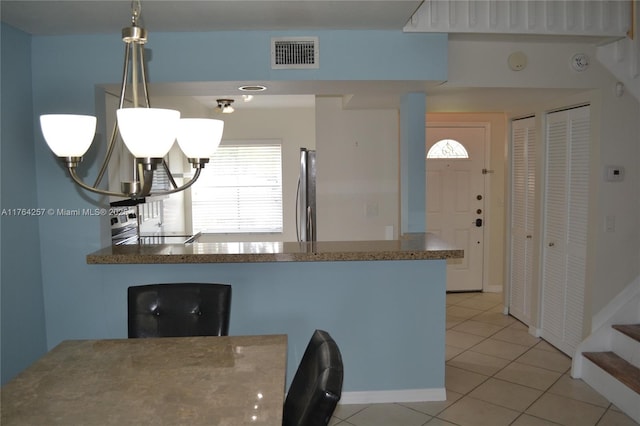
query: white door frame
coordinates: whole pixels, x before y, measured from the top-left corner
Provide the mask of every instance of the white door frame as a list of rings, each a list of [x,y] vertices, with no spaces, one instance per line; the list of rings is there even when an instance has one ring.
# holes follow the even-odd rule
[[[497,292],[503,288],[493,288],[499,286],[492,286],[488,284],[488,260],[489,256],[486,255],[486,248],[489,247],[490,223],[487,219],[490,215],[490,189],[490,185],[487,184],[487,179],[484,179],[483,182],[485,202],[484,206],[483,239],[482,237],[483,263],[482,292]],[[430,128],[480,128],[484,129],[484,135],[485,139],[484,148],[484,168],[488,169],[490,157],[491,143],[491,126],[489,122],[459,122],[427,122],[425,132]],[[487,170],[488,177],[494,170]],[[425,166],[427,160],[425,152]]]

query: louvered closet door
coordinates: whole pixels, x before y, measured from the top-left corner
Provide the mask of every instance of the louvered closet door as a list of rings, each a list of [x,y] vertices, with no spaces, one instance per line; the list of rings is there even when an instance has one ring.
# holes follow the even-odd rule
[[[533,248],[536,180],[535,171],[536,160],[535,117],[516,120],[512,121],[511,154],[511,214],[510,218],[511,230],[509,297],[509,313],[527,325],[531,324],[531,290],[533,270]]]
[[[572,357],[576,346],[582,341],[586,262],[586,249],[589,185],[589,131],[590,127],[589,106],[547,114],[546,138],[547,142],[546,163],[545,210],[544,220],[542,304],[541,314],[542,328],[542,337]]]

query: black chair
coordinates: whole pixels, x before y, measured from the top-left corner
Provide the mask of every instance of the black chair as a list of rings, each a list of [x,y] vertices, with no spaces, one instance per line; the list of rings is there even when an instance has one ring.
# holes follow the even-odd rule
[[[326,426],[329,422],[338,402],[341,397],[343,378],[343,364],[340,351],[335,341],[326,331],[316,329],[305,351],[292,382],[285,401],[283,413],[283,426]]]
[[[184,283],[175,283],[171,284],[154,284],[128,287],[128,334],[129,338],[150,337],[218,336],[227,336],[229,331],[231,300],[231,286],[226,284]]]

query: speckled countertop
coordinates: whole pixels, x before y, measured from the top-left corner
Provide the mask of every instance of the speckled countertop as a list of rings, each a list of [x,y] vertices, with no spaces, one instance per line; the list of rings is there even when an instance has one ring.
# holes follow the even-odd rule
[[[5,385],[1,389],[2,407],[0,421],[3,426],[16,425],[227,425],[251,425],[281,426],[284,397],[287,356],[287,335],[268,335],[264,336],[242,336],[85,340],[64,341]]]
[[[188,263],[246,263],[269,262],[350,261],[415,260],[450,259],[464,257],[464,252],[444,242],[434,235],[427,234],[410,234],[398,240],[364,241],[306,242],[231,242],[180,244],[134,245],[111,246],[87,255],[87,264],[165,264]]]

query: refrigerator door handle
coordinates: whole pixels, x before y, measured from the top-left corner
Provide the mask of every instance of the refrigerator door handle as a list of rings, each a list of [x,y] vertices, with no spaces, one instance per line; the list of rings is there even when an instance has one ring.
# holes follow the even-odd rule
[[[300,170],[298,182],[298,187],[296,195],[296,234],[298,241],[302,242],[309,241],[314,241],[316,237],[315,210],[316,203],[315,199],[316,195],[315,183],[316,179],[315,162],[315,150],[308,150],[305,148],[300,148]]]
[[[300,203],[299,196],[300,198],[301,182],[300,176],[298,179],[297,186],[296,194],[295,213],[295,214],[296,237],[298,242],[301,242],[300,229],[300,220],[299,215]]]
[[[313,218],[313,211],[311,207],[307,207],[307,234],[309,238],[308,241],[315,241],[315,230],[313,226],[314,223]]]

